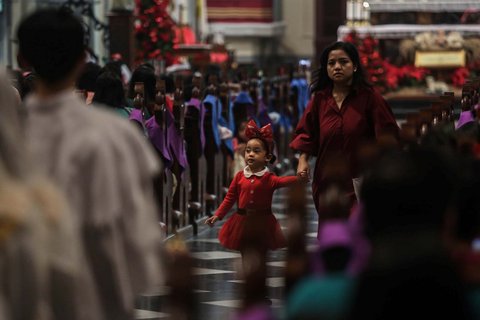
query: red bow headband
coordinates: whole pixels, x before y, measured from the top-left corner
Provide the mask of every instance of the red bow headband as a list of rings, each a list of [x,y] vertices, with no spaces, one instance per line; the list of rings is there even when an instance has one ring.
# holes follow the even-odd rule
[[[268,124],[260,128],[257,126],[254,120],[250,120],[247,124],[245,130],[245,134],[248,139],[258,138],[264,140],[270,145],[273,143],[273,133],[272,129],[271,124]]]

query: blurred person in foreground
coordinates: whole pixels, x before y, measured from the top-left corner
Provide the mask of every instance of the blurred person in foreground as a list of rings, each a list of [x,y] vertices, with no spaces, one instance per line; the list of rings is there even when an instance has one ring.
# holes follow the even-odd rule
[[[155,209],[155,202],[153,198],[153,178],[160,170],[158,160],[141,134],[129,122],[99,108],[87,108],[74,93],[75,80],[81,72],[85,60],[84,31],[82,25],[67,8],[40,10],[25,18],[18,27],[19,63],[31,66],[38,76],[36,91],[25,102],[28,115],[25,125],[27,139],[35,160],[42,172],[50,177],[63,191],[76,220],[75,226],[82,236],[87,262],[83,267],[93,275],[104,319],[133,319],[135,297],[149,286],[159,285],[162,273],[160,252],[162,240]]]
[[[0,319],[7,319],[55,320],[68,319],[100,319],[94,284],[90,275],[83,266],[85,262],[81,247],[80,237],[74,226],[74,218],[59,191],[43,176],[39,173],[26,148],[25,141],[21,132],[20,116],[21,112],[15,92],[7,80],[6,75],[2,73],[0,77],[0,150],[0,280]]]
[[[359,277],[351,311],[351,319],[432,319],[436,318],[455,319],[471,319],[471,310],[466,297],[466,292],[455,266],[448,253],[445,233],[448,222],[452,216],[452,209],[457,193],[457,172],[449,156],[430,147],[421,146],[405,151],[392,151],[380,156],[366,172],[361,193],[364,210],[366,233],[371,241],[372,253],[368,267]]]

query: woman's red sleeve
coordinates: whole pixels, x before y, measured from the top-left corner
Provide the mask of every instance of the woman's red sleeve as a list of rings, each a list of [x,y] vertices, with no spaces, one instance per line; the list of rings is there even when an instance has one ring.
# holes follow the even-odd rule
[[[294,137],[289,146],[293,149],[299,151],[312,155],[316,155],[318,153],[319,143],[319,134],[320,130],[319,125],[319,119],[318,114],[319,106],[316,99],[314,94],[310,100],[305,111],[296,128],[294,133]]]
[[[392,111],[390,107],[381,94],[374,90],[371,98],[372,100],[370,104],[368,104],[372,107],[371,113],[373,118],[373,122],[375,131],[375,136],[378,137],[383,134],[391,134],[398,138],[399,134],[399,128]]]

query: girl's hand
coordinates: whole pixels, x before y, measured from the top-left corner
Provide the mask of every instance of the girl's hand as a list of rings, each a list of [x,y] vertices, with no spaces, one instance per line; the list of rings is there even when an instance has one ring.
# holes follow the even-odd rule
[[[212,227],[214,223],[218,220],[218,216],[216,216],[214,215],[210,217],[205,220],[205,224],[207,224],[211,227]]]
[[[297,174],[298,179],[302,182],[307,182],[309,181],[309,177],[307,171],[305,170]]]

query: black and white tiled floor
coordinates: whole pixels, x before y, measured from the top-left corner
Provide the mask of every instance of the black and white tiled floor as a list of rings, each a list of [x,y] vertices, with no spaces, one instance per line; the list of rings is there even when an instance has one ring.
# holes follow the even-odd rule
[[[197,319],[230,319],[240,307],[243,287],[243,282],[240,278],[238,272],[241,265],[240,254],[223,248],[216,237],[222,224],[216,224],[215,227],[207,229],[191,239],[187,239],[187,244],[194,259],[195,294],[198,305],[198,314]],[[267,277],[266,282],[269,297],[272,301],[272,307],[275,313],[281,314],[284,306],[284,275],[286,249],[269,252],[267,259]],[[155,289],[151,294],[141,295],[139,306],[143,309],[137,309],[136,319],[169,319],[169,315],[165,313],[164,298],[168,293],[168,288],[163,287]],[[311,249],[315,247],[318,222],[311,195],[310,187],[308,185],[306,198],[308,199],[307,208],[308,212],[307,216],[308,224],[306,237],[308,247]],[[287,188],[275,191],[272,208],[285,233],[285,228],[287,216],[285,211],[287,207]],[[227,221],[227,216],[223,221]]]

